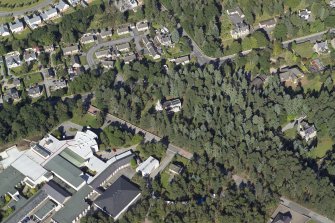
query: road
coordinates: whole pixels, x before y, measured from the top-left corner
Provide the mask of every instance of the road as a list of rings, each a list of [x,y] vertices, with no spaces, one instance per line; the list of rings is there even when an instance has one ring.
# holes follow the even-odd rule
[[[281,204],[303,215],[305,215],[309,217],[313,220],[318,223],[333,223],[335,222],[331,220],[310,210],[298,204],[283,197],[281,197]]]
[[[88,65],[90,66],[88,67],[93,67],[97,64],[96,63],[94,59],[94,53],[99,50],[103,48],[111,47],[117,45],[127,43],[132,41],[133,39],[134,41],[136,46],[136,50],[139,52],[141,51],[140,40],[148,33],[140,34],[135,30],[132,31],[132,36],[120,39],[110,41],[97,44],[90,48],[86,55]]]
[[[308,41],[312,41],[310,42],[316,41],[322,39],[322,36],[329,31],[327,30],[320,32],[305,36],[297,38],[296,38],[282,42],[283,47],[286,48],[288,47],[289,43],[291,43],[295,41],[295,42],[300,43],[306,42]]]
[[[0,11],[0,17],[17,16],[21,16],[25,14],[26,13],[30,12],[37,11],[51,4],[52,4],[53,0],[43,0],[42,2],[30,8],[20,10],[16,11],[8,12],[10,11]]]

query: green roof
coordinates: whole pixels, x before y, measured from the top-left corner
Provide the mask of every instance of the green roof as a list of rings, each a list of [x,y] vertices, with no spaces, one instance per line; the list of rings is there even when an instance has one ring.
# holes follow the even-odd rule
[[[78,167],[82,166],[85,161],[85,159],[84,159],[80,156],[68,148],[65,148],[60,154],[61,156],[70,162],[74,165]]]
[[[89,204],[85,202],[85,198],[93,191],[93,189],[87,185],[85,185],[77,192],[72,196],[70,200],[66,202],[64,207],[59,210],[52,218],[55,221],[59,223],[71,222],[83,212],[84,210],[88,208]]]
[[[49,170],[51,171],[71,186],[77,188],[82,184],[84,183],[84,179],[80,176],[82,173],[82,171],[62,157],[58,155],[57,155],[48,162],[44,167]]]
[[[10,166],[4,170],[4,171],[0,173],[0,195],[3,195],[9,192],[14,193],[16,192],[15,186],[17,185],[24,180],[25,176],[20,172],[13,167],[11,166]]]
[[[57,204],[49,199],[48,199],[46,203],[39,209],[38,209],[34,215],[40,220],[43,220],[46,216],[47,215],[57,206]]]

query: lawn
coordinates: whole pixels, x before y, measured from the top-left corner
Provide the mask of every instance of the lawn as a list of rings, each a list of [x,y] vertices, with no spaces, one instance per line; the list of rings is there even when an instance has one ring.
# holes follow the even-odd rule
[[[96,117],[89,114],[86,114],[82,117],[81,117],[76,114],[74,114],[74,116],[71,121],[77,124],[84,126],[89,126],[93,128],[99,128],[102,126],[99,126],[97,122]]]
[[[0,11],[4,11],[9,12],[14,11],[31,8],[32,7],[38,4],[44,0],[1,0],[0,9]]]
[[[284,132],[285,136],[290,139],[292,139],[296,138],[297,134],[297,130],[295,126],[294,128],[288,130]]]
[[[313,49],[313,45],[309,42],[305,42],[307,43],[303,43],[295,45],[293,49],[296,53],[302,57],[309,58],[311,58],[314,53]]]
[[[23,77],[23,80],[25,87],[28,87],[40,82],[44,80],[43,79],[42,76],[40,72],[35,72],[37,73],[32,73],[28,74]]]
[[[167,189],[170,187],[169,180],[170,176],[165,170],[161,175],[161,183],[164,188]]]
[[[318,138],[318,143],[317,147],[313,149],[309,152],[309,156],[313,158],[320,158],[324,157],[327,151],[331,149],[334,142],[333,141],[329,136],[323,136],[325,137]]]

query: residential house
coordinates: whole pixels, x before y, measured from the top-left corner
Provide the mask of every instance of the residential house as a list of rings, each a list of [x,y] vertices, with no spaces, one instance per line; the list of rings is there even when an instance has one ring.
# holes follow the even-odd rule
[[[320,55],[321,54],[325,54],[330,52],[328,45],[328,41],[327,40],[322,42],[316,43],[314,44],[313,49],[314,51]]]
[[[315,125],[310,125],[305,121],[301,121],[299,124],[299,133],[302,138],[306,140],[307,143],[310,139],[311,139],[317,136],[317,132],[314,126]]]
[[[188,54],[187,56],[183,56],[172,60],[171,61],[175,62],[176,65],[180,65],[178,64],[184,65],[188,64],[190,61],[190,57]]]
[[[42,19],[45,21],[46,21],[50,20],[58,15],[58,12],[56,8],[50,8],[49,10],[45,11],[41,14]]]
[[[80,50],[79,47],[79,45],[77,44],[72,46],[66,47],[64,47],[63,50],[63,54],[66,56],[78,54]]]
[[[101,38],[105,39],[106,38],[110,37],[114,34],[113,33],[111,29],[106,29],[108,30],[101,30],[100,34]]]
[[[130,53],[132,54],[129,54],[123,57],[123,60],[125,64],[128,64],[133,61],[136,60],[137,57],[136,56],[134,53]]]
[[[171,174],[175,174],[179,175],[181,173],[182,169],[182,167],[174,164],[170,164],[169,167],[169,172],[173,173]]]
[[[63,12],[67,10],[70,6],[62,0],[60,0],[58,4],[55,5],[55,7],[59,12]]]
[[[9,52],[6,56],[5,54],[5,59],[7,67],[8,68],[10,69],[13,68],[17,67],[22,65],[21,58],[20,60],[20,55],[18,51],[14,51],[10,53]]]
[[[143,32],[149,30],[149,25],[147,21],[140,21],[142,22],[137,22],[136,24],[136,28],[139,32]]]
[[[66,81],[62,79],[60,80],[54,80],[53,79],[52,84],[50,88],[51,91],[54,91],[67,87]]]
[[[118,51],[123,52],[128,52],[130,49],[130,44],[129,43],[125,43],[123,44],[117,45],[116,47]]]
[[[166,34],[159,33],[155,36],[155,40],[161,44],[162,46],[166,46],[168,47],[172,46],[172,42],[170,36]]]
[[[31,49],[26,49],[24,53],[23,57],[26,62],[30,62],[38,59],[37,58],[37,57],[35,52]]]
[[[20,99],[20,96],[18,91],[17,88],[13,87],[14,88],[10,88],[5,94],[3,98],[5,101],[9,103],[10,102],[16,101]]]
[[[28,89],[28,96],[33,97],[31,98],[36,98],[41,96],[42,95],[42,91],[40,86],[39,85],[35,85],[37,86],[31,87]]]
[[[21,85],[21,80],[18,78],[14,78],[12,84],[14,87],[20,87]]]
[[[325,70],[326,68],[322,61],[318,58],[311,60],[310,63],[311,64],[309,68],[311,71],[312,72],[319,72]]]
[[[81,64],[80,59],[78,55],[75,55],[71,57],[71,66],[74,68],[80,68],[81,66]]]
[[[233,25],[233,27],[231,31],[230,32],[232,37],[235,39],[241,38],[249,34],[250,33],[250,29],[248,24],[246,24],[244,20],[245,16],[242,11],[239,7],[236,7],[236,8],[229,10],[227,10],[227,13]]]
[[[241,22],[243,23],[237,23],[230,32],[231,36],[235,39],[242,38],[250,34],[250,30],[249,25],[245,24],[247,23]]]
[[[150,157],[140,164],[138,166],[135,171],[141,173],[143,177],[146,176],[150,175],[153,171],[159,167],[159,161],[153,157],[151,155]]]
[[[119,27],[117,30],[117,34],[120,35],[125,35],[130,33],[129,28],[129,26],[122,26],[124,27]]]
[[[232,23],[235,24],[242,23],[244,20],[245,16],[242,11],[239,7],[234,8],[229,10],[227,10],[227,13],[229,17],[230,18]]]
[[[335,0],[330,0],[329,4],[331,8],[335,8]]]
[[[157,51],[155,47],[151,41],[149,41],[149,40],[145,35],[142,39],[142,41],[147,49],[149,53],[149,55],[153,57],[153,59],[159,59],[160,57],[160,56]]]
[[[292,221],[292,216],[290,212],[286,212],[286,213],[279,212],[272,221],[271,223],[291,223]]]
[[[171,100],[164,102],[162,106],[164,110],[165,110],[169,113],[175,113],[180,111],[182,106],[180,99],[174,99],[172,100]]]
[[[270,29],[275,27],[276,25],[276,19],[274,18],[272,19],[270,19],[259,22],[259,28],[262,29]]]
[[[74,7],[77,6],[80,2],[80,0],[68,0],[69,4]]]
[[[304,77],[304,75],[300,70],[298,67],[288,67],[281,69],[279,76],[281,81],[282,82],[291,82],[295,84],[297,84],[298,80],[303,77]]]
[[[35,29],[39,27],[38,26],[42,23],[42,20],[40,16],[38,15],[34,15],[31,17],[25,16],[24,19],[26,23],[31,29]]]
[[[122,12],[123,12],[134,9],[135,8],[139,5],[138,4],[136,0],[117,0],[119,1],[114,1],[115,6]]]
[[[53,52],[55,49],[54,45],[49,45],[51,46],[44,46],[43,49],[44,47],[44,52],[49,53]]]
[[[262,88],[265,83],[267,82],[268,78],[268,76],[264,75],[259,75],[255,77],[251,82],[251,87],[257,89],[258,89]]]
[[[82,36],[80,41],[81,41],[82,44],[87,44],[95,42],[95,34],[88,33]]]
[[[23,31],[24,29],[24,25],[21,21],[17,19],[18,20],[16,20],[13,22],[9,24],[9,27],[12,33],[18,33]]]
[[[299,10],[299,17],[307,21],[308,21],[311,15],[311,11],[307,10],[309,9],[305,9],[303,10]]]
[[[120,217],[120,215],[124,212],[140,197],[141,193],[139,188],[135,185],[128,179],[123,176],[121,176],[109,187],[94,201],[94,205],[102,211],[116,220]]]
[[[109,49],[107,49],[105,50],[97,51],[95,54],[95,56],[99,59],[104,58],[108,58],[112,57],[112,54],[111,54]]]
[[[10,35],[10,31],[7,24],[3,24],[1,25],[0,26],[0,36],[5,37],[5,36],[9,36]]]
[[[115,61],[111,60],[102,60],[101,63],[102,66],[107,69],[110,69],[114,67]]]

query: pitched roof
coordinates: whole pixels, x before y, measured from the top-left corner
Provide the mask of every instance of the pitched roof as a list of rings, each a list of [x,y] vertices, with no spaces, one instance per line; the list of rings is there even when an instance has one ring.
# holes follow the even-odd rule
[[[99,207],[115,218],[140,194],[140,189],[126,178],[123,176],[121,176],[106,190],[103,193],[103,194],[94,201],[95,205]]]
[[[59,203],[63,204],[71,195],[70,193],[55,182],[55,181],[52,180],[50,181],[42,187],[42,190],[44,190],[46,194],[47,194],[54,200]]]
[[[20,172],[13,167],[11,166],[10,166],[4,170],[4,171],[0,173],[0,197],[8,192],[15,192],[16,190],[14,187],[24,180],[25,176]]]
[[[83,184],[85,179],[81,178],[82,173],[80,169],[79,169],[63,158],[59,155],[57,155],[48,162],[46,163],[45,168],[53,172],[58,176],[64,180],[68,183],[77,188],[82,184]]]
[[[290,212],[283,213],[279,212],[276,216],[271,223],[290,223],[292,219],[292,216]]]

